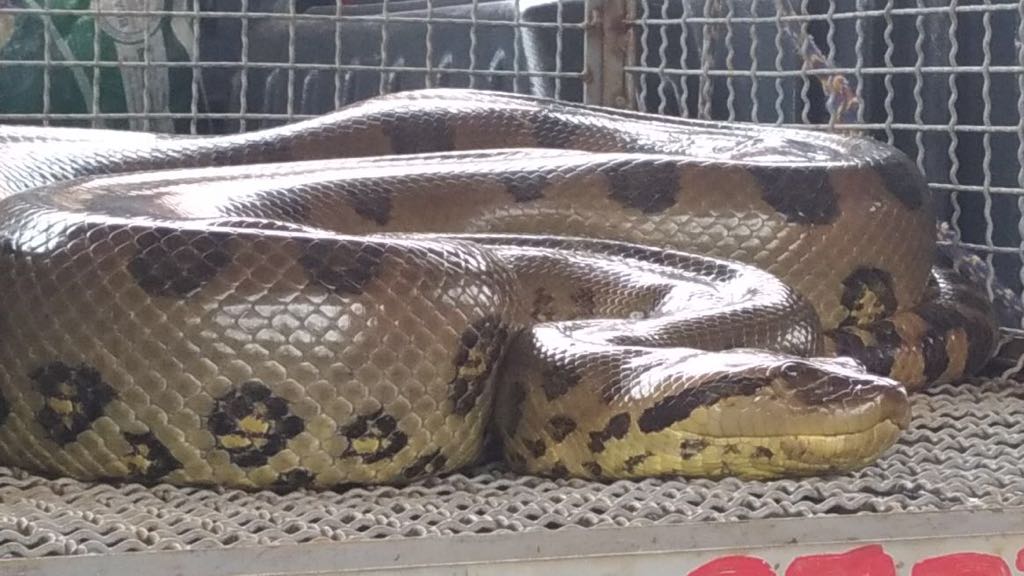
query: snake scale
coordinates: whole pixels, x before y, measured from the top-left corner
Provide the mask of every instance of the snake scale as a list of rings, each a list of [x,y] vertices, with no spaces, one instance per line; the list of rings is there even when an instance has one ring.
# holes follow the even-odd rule
[[[989,301],[935,257],[935,218],[927,185],[913,163],[892,147],[869,139],[791,129],[675,119],[516,95],[437,88],[380,96],[314,119],[249,133],[218,136],[167,136],[88,129],[0,127],[0,462],[36,471],[82,479],[257,488],[329,488],[350,484],[402,483],[463,468],[479,460],[491,437],[513,470],[539,475],[610,479],[666,475],[757,478],[839,473],[868,465],[893,444],[910,420],[908,392],[977,371],[992,355],[998,332]]]

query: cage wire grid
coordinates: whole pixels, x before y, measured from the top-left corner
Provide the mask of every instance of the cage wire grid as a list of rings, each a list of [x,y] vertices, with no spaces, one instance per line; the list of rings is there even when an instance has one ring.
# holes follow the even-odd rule
[[[903,149],[926,174],[950,228],[950,241],[976,255],[1009,290],[1018,302],[1024,284],[1024,3],[988,0],[620,0],[385,0],[377,2],[314,0],[0,0],[0,122],[99,127],[198,134],[249,131],[310,117],[377,94],[424,87],[467,87],[524,93],[696,118],[743,121],[865,133]],[[359,489],[339,494],[292,493],[288,495],[79,483],[0,468],[0,558],[453,534],[848,514],[872,514],[1024,506],[1024,459],[1018,444],[1024,398],[1011,381],[989,380],[962,386],[943,386],[915,398],[916,418],[907,437],[879,464],[852,475],[820,482],[648,481],[605,484],[520,478],[490,467],[402,488]],[[1007,334],[1024,334],[1016,318],[1006,323]]]

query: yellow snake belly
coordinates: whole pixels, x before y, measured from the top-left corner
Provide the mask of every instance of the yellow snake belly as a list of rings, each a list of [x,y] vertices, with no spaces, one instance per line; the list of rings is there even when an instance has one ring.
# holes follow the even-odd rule
[[[672,119],[512,95],[463,90],[427,90],[379,97],[319,118],[244,135],[172,137],[94,130],[0,127],[0,459],[3,463],[67,477],[254,488],[332,487],[353,483],[399,483],[463,468],[478,461],[490,434],[513,469],[528,473],[601,479],[672,475],[761,478],[841,472],[869,464],[893,444],[910,419],[907,391],[977,371],[993,353],[997,330],[990,305],[978,290],[935,260],[935,219],[927,186],[914,165],[897,150],[872,140],[796,130]]]

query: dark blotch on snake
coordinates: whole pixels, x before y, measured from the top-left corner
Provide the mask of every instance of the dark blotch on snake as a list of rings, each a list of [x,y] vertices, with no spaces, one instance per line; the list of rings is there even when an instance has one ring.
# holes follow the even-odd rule
[[[942,334],[941,342],[945,341],[944,335],[947,331],[959,328],[963,328],[968,344],[966,370],[973,372],[979,370],[986,364],[990,352],[994,344],[993,340],[995,336],[988,327],[984,317],[975,312],[964,314],[951,307],[951,303],[921,305],[914,310],[930,327],[927,335],[936,334]]]
[[[582,377],[576,366],[565,366],[558,370],[554,369],[543,370],[542,379],[542,388],[548,401],[553,400],[566,394],[569,390],[578,385]]]
[[[277,478],[267,487],[271,491],[281,493],[297,489],[302,489],[311,487],[315,480],[315,476],[310,470],[303,468],[297,467],[277,475]]]
[[[539,172],[534,173],[524,172],[518,173],[506,173],[500,174],[496,177],[505,187],[508,194],[518,203],[533,201],[544,197],[544,190],[548,183],[547,176]]]
[[[93,367],[83,364],[73,367],[59,361],[53,361],[32,371],[28,375],[36,384],[39,392],[45,399],[42,407],[36,416],[39,423],[57,444],[64,445],[74,442],[81,433],[90,428],[94,421],[103,415],[105,407],[115,396],[115,390],[102,379],[100,372]]]
[[[596,313],[597,308],[595,291],[591,288],[587,287],[582,287],[571,293],[571,299],[579,315],[590,317]]]
[[[454,138],[451,128],[443,117],[418,115],[404,115],[397,117],[388,117],[382,120],[382,129],[389,138],[393,151],[397,154],[409,154],[451,151],[455,149]]]
[[[520,380],[513,380],[509,385],[508,396],[507,401],[508,405],[506,411],[507,417],[498,421],[502,423],[502,430],[504,434],[510,437],[515,435],[523,414],[523,406],[527,396],[525,383]]]
[[[910,159],[902,155],[896,156],[894,155],[875,168],[881,178],[888,192],[898,199],[907,209],[916,210],[923,204],[925,195],[929,193],[927,183],[920,171]]]
[[[612,439],[620,439],[625,437],[629,430],[631,419],[628,413],[620,413],[610,418],[604,429],[598,432],[591,432],[588,447],[592,452],[599,453],[604,451],[605,447],[605,443]]]
[[[829,337],[833,340],[837,355],[851,357],[861,362],[869,372],[879,375],[889,375],[895,362],[895,353],[898,349],[901,339],[892,322],[887,320],[883,320],[870,327],[870,331],[864,334],[873,338],[876,343],[866,342],[858,329],[851,327],[840,328],[829,333]]]
[[[752,455],[756,458],[765,459],[771,459],[774,455],[773,451],[766,447],[762,446],[756,446]]]
[[[126,457],[122,457],[122,461],[130,468],[129,478],[150,482],[161,479],[169,473],[182,467],[181,462],[175,458],[166,446],[151,432],[136,434],[126,432],[122,435],[130,447],[131,453]]]
[[[721,379],[705,382],[698,386],[664,398],[643,412],[638,420],[638,428],[645,433],[656,432],[667,428],[678,422],[685,420],[697,408],[710,406],[727,397],[748,396],[755,394],[758,390],[770,383],[768,379],[744,377],[725,377]]]
[[[417,458],[410,466],[405,468],[402,472],[403,477],[407,479],[412,480],[431,475],[443,469],[447,462],[447,457],[438,449]]]
[[[370,464],[391,458],[407,446],[409,437],[402,431],[397,429],[397,420],[381,408],[371,414],[359,416],[354,422],[340,429],[341,435],[349,439],[349,447],[342,453],[342,457],[358,457],[365,463]],[[359,451],[356,442],[361,439],[370,439],[376,441],[376,450],[365,452]]]
[[[823,225],[833,223],[839,216],[838,200],[829,180],[829,175],[823,171],[802,169],[790,166],[778,166],[756,165],[748,168],[760,185],[763,200],[792,223],[812,225]]]
[[[554,464],[551,469],[550,474],[555,477],[565,478],[571,475],[569,471],[563,462],[559,461]]]
[[[609,179],[612,199],[626,207],[638,210],[646,214],[653,214],[662,212],[676,204],[680,183],[678,167],[674,162],[662,160],[629,160],[613,162],[600,171]]]
[[[454,359],[455,375],[449,385],[449,399],[452,404],[453,413],[462,416],[469,414],[477,404],[477,400],[485,390],[510,336],[509,331],[498,316],[489,315],[475,321],[463,331],[460,337],[459,348]]]
[[[924,363],[923,372],[926,381],[932,382],[938,379],[945,371],[949,365],[949,356],[946,347],[946,333],[943,331],[928,329],[922,338],[921,343],[921,351]]]
[[[637,467],[647,459],[647,457],[651,455],[649,452],[644,454],[639,454],[633,455],[627,458],[624,462],[624,467],[626,471],[630,473],[634,473]]]
[[[541,439],[537,439],[535,440],[523,440],[523,442],[533,458],[540,458],[546,453],[547,449],[546,443]]]
[[[186,297],[200,288],[231,263],[232,257],[229,248],[230,236],[224,233],[208,231],[200,233],[191,233],[160,228],[156,228],[139,235],[135,240],[136,253],[127,264],[127,268],[139,287],[152,296],[167,296]]]
[[[858,267],[842,281],[843,290],[841,298],[841,304],[848,312],[848,316],[841,322],[840,326],[858,325],[863,326],[894,314],[898,305],[892,275],[887,271],[872,267]],[[877,307],[873,309],[863,309],[864,303],[872,303]]]
[[[583,462],[583,466],[592,477],[600,478],[603,474],[603,470],[599,463],[595,461]]]
[[[384,249],[377,245],[365,244],[357,248],[348,245],[342,246],[326,242],[313,241],[305,247],[304,253],[297,259],[313,281],[342,296],[362,294],[367,286],[375,277],[384,257]]]
[[[391,196],[388,190],[372,189],[366,189],[350,193],[345,196],[345,201],[357,214],[382,226],[386,225],[390,221],[392,206]]]
[[[215,401],[214,409],[207,422],[208,429],[213,433],[217,446],[228,453],[231,461],[240,467],[249,468],[266,464],[269,458],[284,449],[288,441],[306,429],[302,418],[292,414],[286,400],[272,393],[269,387],[257,380],[248,380]],[[260,422],[266,430],[246,428],[249,421]]]
[[[681,442],[680,447],[680,454],[683,460],[688,460],[698,456],[701,452],[707,448],[708,444],[704,439],[686,439]]]
[[[577,424],[572,418],[564,415],[557,415],[549,418],[547,429],[548,435],[556,442],[561,442],[570,434],[576,430]]]

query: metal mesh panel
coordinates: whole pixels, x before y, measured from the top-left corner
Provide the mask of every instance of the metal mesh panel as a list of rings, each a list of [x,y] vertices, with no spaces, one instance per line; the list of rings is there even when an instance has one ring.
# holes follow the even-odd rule
[[[0,120],[200,133],[247,130],[327,112],[342,105],[382,93],[425,87],[466,87],[535,93],[580,100],[583,70],[582,3],[558,0],[385,0],[381,2],[303,0],[0,0]]]
[[[1015,384],[992,381],[945,387],[915,397],[912,428],[880,463],[852,475],[808,481],[741,482],[736,480],[651,480],[608,484],[514,476],[496,467],[397,488],[353,489],[343,493],[296,492],[284,495],[129,485],[122,487],[40,478],[0,467],[0,558],[171,549],[196,549],[338,540],[356,540],[470,534],[483,534],[605,526],[636,526],[808,516],[989,509],[1024,506],[1024,446],[1014,440],[1024,434],[1024,395]]]
[[[1024,159],[1024,103],[1021,34],[1023,5],[1014,1],[887,0],[768,0],[708,2],[693,0],[656,0],[640,2],[633,24],[638,36],[638,61],[627,68],[639,108],[666,114],[859,131],[892,143],[910,155],[926,175],[941,205],[941,216],[952,224],[955,242],[979,255],[997,273],[988,279],[999,278],[1018,298],[1022,290]]]

